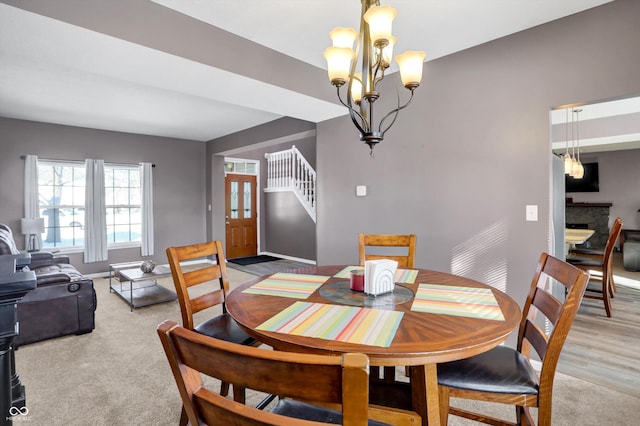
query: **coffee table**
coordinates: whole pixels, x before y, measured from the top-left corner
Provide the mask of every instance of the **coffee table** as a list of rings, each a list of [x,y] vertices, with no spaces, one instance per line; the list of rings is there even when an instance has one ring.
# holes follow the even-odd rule
[[[110,275],[110,290],[116,293],[129,304],[131,311],[135,308],[172,301],[177,299],[176,293],[158,284],[157,279],[172,275],[169,266],[165,265],[157,265],[152,272],[146,273],[139,268],[132,268],[119,270],[119,282],[112,283]]]

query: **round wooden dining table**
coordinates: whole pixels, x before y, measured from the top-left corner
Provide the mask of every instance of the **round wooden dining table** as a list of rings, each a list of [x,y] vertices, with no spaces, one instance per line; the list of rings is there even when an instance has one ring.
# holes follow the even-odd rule
[[[371,366],[410,366],[411,407],[431,426],[440,424],[436,364],[470,357],[484,352],[502,343],[519,324],[521,319],[521,312],[517,303],[504,292],[477,281],[446,273],[415,268],[417,275],[413,283],[397,283],[394,292],[398,297],[382,299],[349,290],[349,279],[334,276],[345,269],[346,265],[308,267],[287,271],[289,273],[325,276],[330,277],[306,298],[304,302],[368,307],[402,312],[402,317],[392,340],[388,346],[375,346],[262,330],[258,327],[299,300],[294,298],[244,292],[249,288],[267,279],[270,275],[259,277],[242,284],[228,294],[226,300],[226,307],[231,316],[252,336],[277,350],[296,352],[326,354],[340,354],[350,352],[364,353],[369,356]],[[412,305],[420,284],[490,289],[505,319],[501,320],[414,311]]]

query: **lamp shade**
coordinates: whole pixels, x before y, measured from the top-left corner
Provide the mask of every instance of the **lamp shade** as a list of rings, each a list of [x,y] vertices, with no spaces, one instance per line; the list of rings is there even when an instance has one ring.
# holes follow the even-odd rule
[[[567,174],[571,175],[573,168],[573,160],[571,156],[567,155],[565,155],[564,160],[564,170],[565,174]]]
[[[353,28],[347,28],[337,27],[332,30],[329,34],[332,40],[334,47],[341,47],[351,49],[353,49],[353,45],[356,38],[358,34]]]
[[[362,80],[362,73],[357,73],[354,77],[351,82],[351,96],[354,102],[358,104],[361,102],[362,96],[362,87],[363,89]]]
[[[397,40],[397,37],[393,36],[392,35],[389,39],[389,44],[382,49],[382,63],[384,68],[386,68],[390,66],[393,56],[393,49]]]
[[[400,71],[402,83],[407,88],[414,88],[418,87],[421,81],[424,61],[426,55],[424,51],[407,51],[395,57],[398,64]]]
[[[374,46],[380,44],[386,44],[392,35],[392,23],[397,14],[397,10],[387,5],[383,5],[381,6],[371,6],[363,16],[369,27],[370,39]]]
[[[324,56],[327,62],[329,79],[333,85],[342,85],[348,80],[350,72],[351,63],[355,56],[355,53],[352,49],[344,47],[327,47],[324,53]]]
[[[26,235],[39,234],[43,233],[45,228],[44,227],[44,218],[21,218],[21,226],[22,234]]]

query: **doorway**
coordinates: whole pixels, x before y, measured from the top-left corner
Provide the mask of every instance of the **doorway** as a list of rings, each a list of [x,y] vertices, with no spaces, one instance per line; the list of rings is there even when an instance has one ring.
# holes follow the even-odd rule
[[[230,259],[257,255],[257,219],[256,198],[257,180],[255,175],[232,174],[230,173],[225,176],[225,207],[226,257]]]

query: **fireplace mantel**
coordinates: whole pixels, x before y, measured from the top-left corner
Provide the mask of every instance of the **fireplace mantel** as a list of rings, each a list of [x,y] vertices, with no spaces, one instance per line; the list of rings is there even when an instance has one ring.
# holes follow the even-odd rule
[[[568,207],[611,207],[613,203],[601,202],[567,202],[566,205]]]

